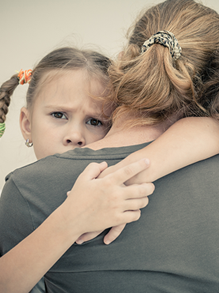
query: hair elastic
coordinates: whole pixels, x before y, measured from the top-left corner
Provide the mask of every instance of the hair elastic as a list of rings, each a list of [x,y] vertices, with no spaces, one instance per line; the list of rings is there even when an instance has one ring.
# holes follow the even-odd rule
[[[4,133],[6,126],[5,128],[5,123],[0,123],[0,139],[3,135]]]
[[[31,69],[23,71],[22,68],[18,74],[18,76],[19,84],[23,84],[22,85],[26,83],[30,83],[31,79],[32,71]]]
[[[171,55],[174,60],[177,60],[181,55],[182,50],[174,34],[168,31],[160,31],[153,35],[146,41],[144,43],[142,47],[142,53],[144,53],[148,48],[154,44],[159,44],[169,48],[169,49]]]

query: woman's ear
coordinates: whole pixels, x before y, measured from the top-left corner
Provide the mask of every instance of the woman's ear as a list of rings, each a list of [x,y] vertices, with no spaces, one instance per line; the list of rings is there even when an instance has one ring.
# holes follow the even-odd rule
[[[30,114],[27,108],[23,107],[22,108],[20,112],[20,126],[22,134],[25,140],[29,139],[30,143],[32,141],[31,138],[31,127]]]

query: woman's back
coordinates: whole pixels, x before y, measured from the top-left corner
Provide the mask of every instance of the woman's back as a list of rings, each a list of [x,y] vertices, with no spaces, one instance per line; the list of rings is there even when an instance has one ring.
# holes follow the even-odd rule
[[[136,292],[140,293],[147,292],[216,292],[219,285],[218,272],[219,268],[218,247],[218,226],[219,218],[218,209],[219,205],[218,186],[219,155],[216,157],[200,162],[171,174],[155,182],[156,189],[150,200],[148,207],[143,210],[139,221],[129,224],[117,240],[109,245],[103,245],[103,234],[92,240],[82,245],[74,244],[48,272],[45,276],[45,281],[48,292],[90,292]],[[1,210],[0,215],[6,220],[5,225],[1,225],[0,235],[6,235],[16,226],[12,238],[8,238],[1,248],[4,252],[9,249],[39,225],[66,197],[66,192],[87,164],[94,161],[100,162],[106,160],[109,165],[114,164],[132,152],[146,145],[142,145],[119,148],[110,148],[93,151],[87,148],[74,150],[61,155],[51,156],[16,171],[8,179],[5,188],[12,190],[2,200],[4,204],[4,210]],[[18,212],[10,216],[10,206],[12,200]],[[51,173],[55,180],[51,180]],[[25,210],[24,205],[28,205]]]

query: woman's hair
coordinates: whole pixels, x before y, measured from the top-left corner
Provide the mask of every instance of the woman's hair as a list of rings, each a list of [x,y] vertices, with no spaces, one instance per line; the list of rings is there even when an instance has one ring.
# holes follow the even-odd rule
[[[98,79],[102,82],[107,84],[108,80],[108,68],[111,62],[109,58],[97,52],[90,50],[81,50],[71,47],[64,47],[53,51],[44,57],[32,71],[31,80],[28,89],[27,93],[26,98],[27,107],[30,108],[33,104],[35,98],[39,93],[45,83],[45,74],[53,71],[55,74],[60,72],[64,70],[71,70],[84,69],[88,72],[89,76],[94,77]],[[18,74],[14,74],[9,80],[2,84],[0,91],[0,123],[4,122],[8,111],[8,107],[10,103],[11,96],[19,83]]]
[[[131,124],[156,124],[165,120],[173,114],[179,114],[180,117],[187,116],[211,116],[219,119],[219,15],[213,10],[191,0],[168,0],[151,8],[142,14],[133,27],[129,30],[128,37],[129,41],[127,46],[116,61],[110,66],[109,73],[112,88],[109,100],[114,102],[118,106],[113,114],[113,120],[122,114],[128,113],[132,113],[134,118]],[[142,45],[153,35],[161,31],[168,31],[175,35],[182,50],[180,58],[176,60],[172,57],[168,48],[159,44],[155,44],[151,46],[143,53],[141,53]]]

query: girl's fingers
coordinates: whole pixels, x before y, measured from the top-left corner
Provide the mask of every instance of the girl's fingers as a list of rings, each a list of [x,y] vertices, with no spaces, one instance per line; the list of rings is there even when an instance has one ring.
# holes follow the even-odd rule
[[[131,222],[139,220],[139,219],[141,215],[141,210],[129,210],[131,211],[127,211],[123,213],[123,219],[124,223],[131,223]]]
[[[101,233],[104,231],[102,229],[101,231],[95,232],[91,232],[85,233],[79,237],[76,241],[77,244],[82,244],[82,243],[90,240],[96,237]]]
[[[155,187],[153,183],[143,183],[138,185],[136,184],[128,186],[124,186],[123,188],[124,194],[124,198],[129,199],[140,198],[145,197],[150,195],[154,192],[155,188]]]
[[[105,177],[111,178],[113,184],[117,183],[118,184],[122,184],[140,172],[148,168],[150,163],[148,159],[142,159],[138,161],[127,166],[123,167],[120,169],[111,174],[110,174]]]
[[[148,197],[145,197],[141,198],[128,200],[124,203],[123,210],[125,212],[129,211],[138,210],[144,208],[148,205],[149,201]]]
[[[108,166],[106,162],[102,162],[100,163],[90,163],[81,174],[79,177],[80,178],[84,178],[81,180],[91,180],[97,178],[103,170],[105,170]]]
[[[109,232],[105,235],[104,239],[104,243],[107,244],[109,244],[113,242],[122,232],[126,225],[127,224],[121,224],[123,225],[116,226],[111,228]]]

